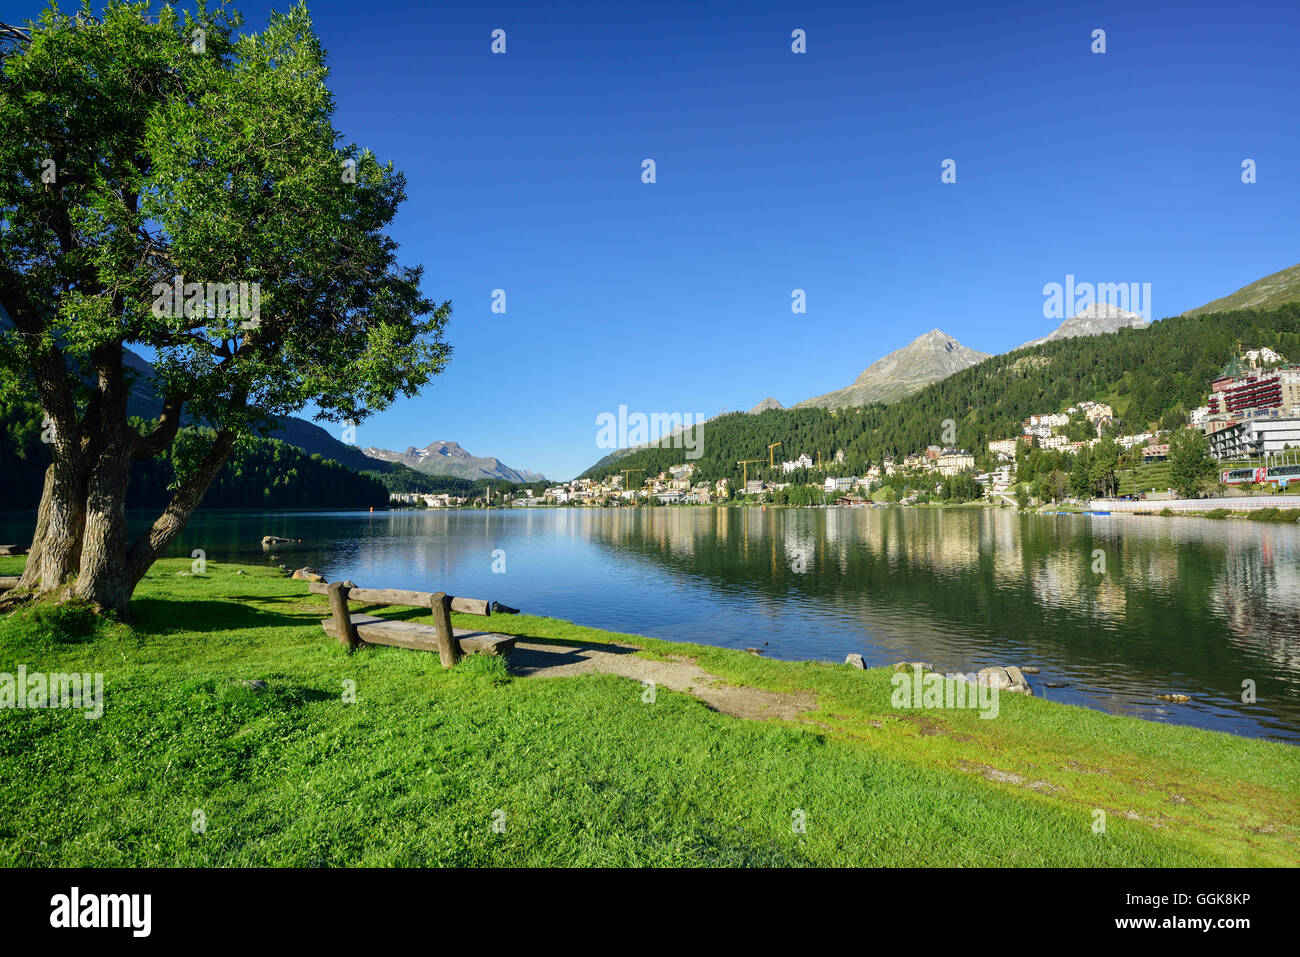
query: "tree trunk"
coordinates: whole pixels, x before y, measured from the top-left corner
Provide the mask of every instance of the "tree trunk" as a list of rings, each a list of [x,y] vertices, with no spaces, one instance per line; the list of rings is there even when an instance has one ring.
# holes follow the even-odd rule
[[[55,447],[54,462],[47,470],[34,538],[25,569],[17,589],[28,591],[38,596],[60,589],[77,571],[81,552],[85,521],[85,478],[80,455],[71,449]]]
[[[91,471],[87,485],[85,521],[78,577],[72,593],[76,598],[90,602],[98,611],[125,614],[133,585],[127,567],[127,535],[125,500],[135,432],[128,427],[116,429]]]

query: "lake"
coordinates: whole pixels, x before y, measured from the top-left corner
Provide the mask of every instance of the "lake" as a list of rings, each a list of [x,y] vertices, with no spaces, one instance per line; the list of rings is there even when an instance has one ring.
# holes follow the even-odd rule
[[[412,588],[494,600],[523,610],[596,627],[734,648],[756,648],[775,659],[842,661],[849,652],[861,653],[869,666],[918,659],[948,672],[1011,664],[1041,668],[1030,680],[1036,695],[1117,713],[1300,743],[1300,528],[1242,521],[1136,516],[1019,515],[1013,510],[628,508],[359,512],[211,512],[198,514],[170,553],[183,556],[200,547],[209,561],[315,567],[331,579],[349,578],[362,585]],[[12,514],[0,517],[0,541],[29,542],[34,518]],[[304,540],[264,551],[259,540],[267,534]],[[1169,704],[1154,697],[1160,693],[1188,694],[1190,704]],[[1245,681],[1254,681],[1256,702],[1241,702]]]

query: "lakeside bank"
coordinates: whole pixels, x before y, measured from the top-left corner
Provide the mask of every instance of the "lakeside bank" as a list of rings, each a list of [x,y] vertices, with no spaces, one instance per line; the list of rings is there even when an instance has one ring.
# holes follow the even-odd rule
[[[326,602],[270,569],[209,563],[205,577],[186,575],[188,561],[166,560],[152,570],[134,600],[131,626],[85,619],[72,610],[34,611],[0,621],[0,670],[103,673],[106,708],[98,721],[60,710],[0,711],[0,771],[11,784],[0,799],[0,862],[9,865],[143,865],[554,864],[1191,866],[1300,863],[1300,749],[1284,744],[1121,717],[1055,702],[1004,694],[994,721],[970,709],[894,709],[890,670],[768,660],[742,651],[624,635],[528,615],[492,617],[489,627],[559,648],[637,646],[622,653],[650,663],[689,659],[713,684],[811,700],[811,707],[785,719],[736,718],[681,692],[612,674],[521,678],[494,659],[471,657],[444,673],[435,654],[371,647],[348,657],[320,628]],[[418,609],[393,608],[383,614],[425,622]],[[456,615],[456,625],[482,627],[482,619]],[[5,558],[0,574],[13,574],[22,560]]]

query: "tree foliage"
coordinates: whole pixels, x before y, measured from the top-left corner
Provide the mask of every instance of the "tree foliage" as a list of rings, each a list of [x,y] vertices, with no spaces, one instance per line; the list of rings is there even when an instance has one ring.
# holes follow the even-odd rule
[[[1185,498],[1198,497],[1205,482],[1216,474],[1216,462],[1210,457],[1208,439],[1197,429],[1179,429],[1170,436],[1169,447],[1170,480],[1174,488]]]
[[[0,29],[0,300],[14,326],[0,332],[0,361],[7,390],[37,399],[54,432],[38,530],[20,589],[49,593],[75,577],[69,594],[118,611],[158,553],[179,532],[238,441],[275,417],[312,405],[319,419],[360,421],[404,395],[412,395],[442,368],[451,352],[441,336],[451,308],[424,298],[419,268],[399,265],[396,244],[385,232],[406,192],[403,176],[336,132],[325,58],[303,4],[271,17],[263,32],[235,35],[240,18],[224,8],[180,14],[168,6],[151,18],[148,4],[110,2],[98,18],[87,7],[72,17],[51,6],[29,27]],[[131,461],[161,456],[175,443],[183,414],[212,430],[212,439],[179,475],[172,497],[151,528],[133,543],[127,540],[123,514]],[[155,369],[166,401],[156,426],[143,436],[127,422],[124,346],[145,353]],[[232,289],[239,289],[241,309],[229,305]]]

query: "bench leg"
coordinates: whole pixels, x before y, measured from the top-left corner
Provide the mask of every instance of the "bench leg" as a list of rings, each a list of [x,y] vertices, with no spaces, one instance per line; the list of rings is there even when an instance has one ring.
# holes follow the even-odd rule
[[[431,610],[437,635],[440,659],[444,668],[452,668],[460,657],[460,649],[453,632],[450,616],[451,598],[444,591],[432,595],[430,602]]]
[[[332,582],[327,587],[327,593],[340,644],[351,653],[359,645],[359,638],[350,616],[347,599],[350,589],[341,582]]]

